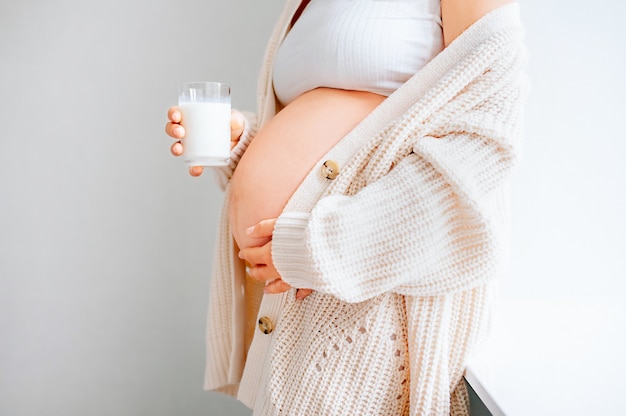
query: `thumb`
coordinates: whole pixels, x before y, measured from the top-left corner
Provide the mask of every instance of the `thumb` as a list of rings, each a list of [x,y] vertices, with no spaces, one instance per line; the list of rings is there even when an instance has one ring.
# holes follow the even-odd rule
[[[244,117],[242,113],[236,110],[231,110],[231,121],[230,125],[231,129],[231,141],[238,141],[242,134],[244,129],[245,121]]]

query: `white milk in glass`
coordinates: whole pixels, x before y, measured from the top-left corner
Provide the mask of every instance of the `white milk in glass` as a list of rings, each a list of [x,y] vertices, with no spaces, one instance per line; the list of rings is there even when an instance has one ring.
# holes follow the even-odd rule
[[[230,122],[231,118],[230,89],[228,85],[217,82],[190,82],[184,84],[179,90],[179,98],[178,102],[182,117],[181,123],[185,129],[185,136],[182,141],[184,162],[189,166],[216,166],[228,164],[230,155]]]
[[[186,164],[192,166],[227,165],[230,154],[230,127],[231,109],[229,103],[211,102],[195,102],[193,103],[180,103],[179,107],[182,114],[182,123],[186,131],[183,141],[184,152],[183,157]]]

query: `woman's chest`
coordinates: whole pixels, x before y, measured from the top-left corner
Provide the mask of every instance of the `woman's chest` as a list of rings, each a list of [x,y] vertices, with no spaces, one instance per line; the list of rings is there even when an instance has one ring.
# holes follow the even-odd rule
[[[443,48],[439,0],[312,0],[303,11],[281,44],[277,54],[273,74],[274,86],[279,100],[287,104],[303,92],[321,86],[351,90],[363,90],[388,95],[418,71]]]

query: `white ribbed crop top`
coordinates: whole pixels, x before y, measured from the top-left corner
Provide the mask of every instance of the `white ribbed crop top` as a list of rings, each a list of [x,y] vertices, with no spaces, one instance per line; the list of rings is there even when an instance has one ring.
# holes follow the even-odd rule
[[[444,48],[439,0],[311,0],[282,43],[277,54],[273,72],[274,89],[280,102],[285,106],[304,92],[320,87],[368,91],[388,96],[419,70]]]

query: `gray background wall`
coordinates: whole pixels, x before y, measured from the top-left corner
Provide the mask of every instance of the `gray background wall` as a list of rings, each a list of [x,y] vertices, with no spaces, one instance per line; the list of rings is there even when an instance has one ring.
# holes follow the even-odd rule
[[[253,109],[256,77],[267,36],[283,2],[278,0],[178,1],[0,0],[0,416],[52,415],[244,415],[250,412],[234,401],[202,391],[204,324],[215,220],[222,198],[210,175],[196,179],[188,176],[182,162],[168,155],[170,141],[163,132],[166,108],[175,103],[178,83],[206,78],[231,82],[235,107]],[[622,43],[626,33],[619,19],[626,13],[624,2],[553,1],[521,0],[531,56],[528,69],[534,86],[528,103],[526,157],[516,175],[513,268],[503,283],[504,296],[602,296],[626,293],[624,163],[626,128],[623,124],[626,68]]]

